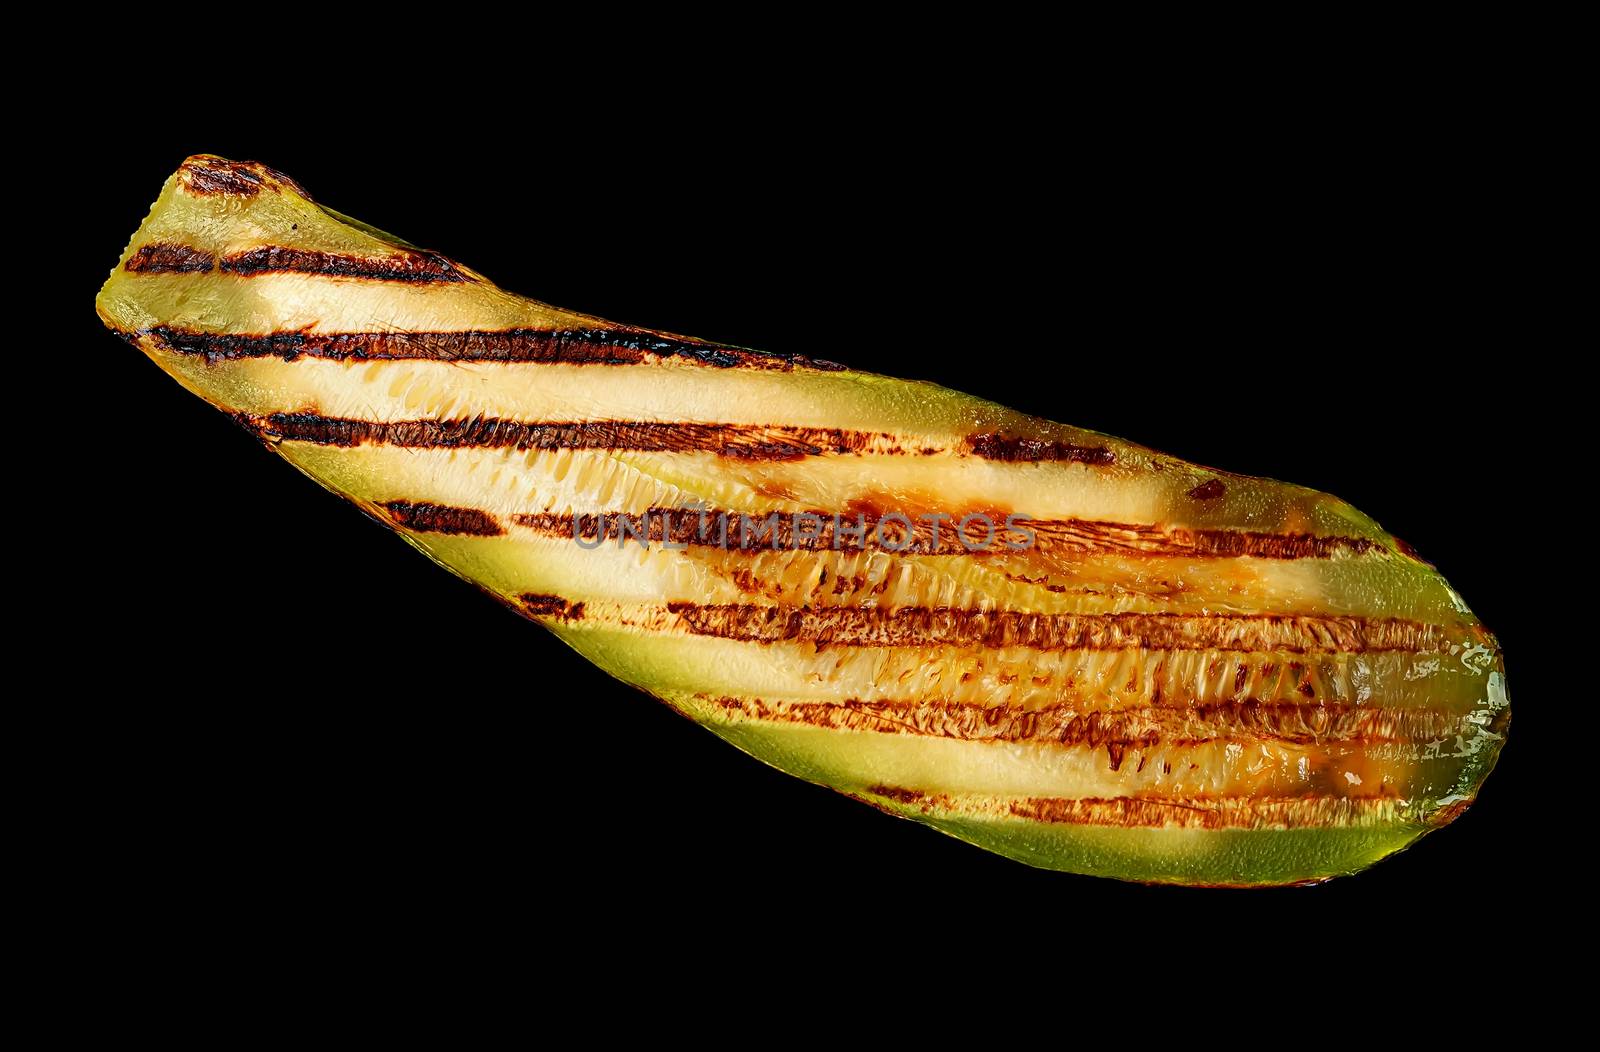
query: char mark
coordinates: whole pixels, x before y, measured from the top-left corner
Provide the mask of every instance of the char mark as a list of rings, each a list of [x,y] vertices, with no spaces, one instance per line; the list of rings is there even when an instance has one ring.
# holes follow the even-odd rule
[[[1299,704],[1248,699],[1199,705],[1157,706],[1102,712],[1082,712],[1081,706],[1059,705],[1029,709],[948,701],[848,700],[837,702],[786,702],[747,697],[705,697],[702,702],[729,717],[813,726],[829,729],[945,738],[959,740],[1145,749],[1159,745],[1190,746],[1218,740],[1265,740],[1298,746],[1337,742],[1364,745],[1418,742],[1478,733],[1471,716],[1427,709],[1387,709],[1345,704]]]
[[[410,250],[393,255],[377,256],[361,256],[274,246],[268,246],[233,254],[222,259],[220,269],[225,273],[242,276],[277,273],[309,274],[336,277],[417,283],[447,283],[468,281],[467,275],[446,258],[436,253]]]
[[[582,602],[572,602],[560,596],[546,593],[524,593],[518,597],[521,608],[530,616],[541,617],[554,617],[566,620],[577,620],[583,618],[584,606]]]
[[[1289,653],[1437,652],[1450,643],[1438,626],[1395,618],[1296,615],[1052,614],[1004,610],[988,611],[942,607],[911,607],[893,610],[841,607],[812,609],[744,604],[704,605],[675,601],[667,607],[691,633],[757,643],[797,643],[817,646],[916,647],[950,646],[1011,647],[1044,650],[1199,650]]]
[[[1382,547],[1377,541],[1360,537],[1298,533],[1276,533],[1215,528],[1162,527],[1154,524],[1131,524],[1092,520],[1042,520],[1026,523],[1035,533],[1040,547],[1083,552],[1118,552],[1133,555],[1221,558],[1251,557],[1277,560],[1326,559],[1344,553],[1359,555]]]
[[[1010,817],[1041,823],[1130,827],[1176,827],[1200,829],[1304,829],[1362,827],[1389,824],[1407,817],[1407,805],[1392,797],[1359,797],[1315,796],[1276,798],[1241,796],[1199,797],[1175,799],[1127,798],[1023,798],[1009,803]]]
[[[216,259],[211,253],[177,243],[150,243],[142,246],[131,255],[124,265],[124,269],[133,273],[192,273],[209,272],[216,267]]]
[[[412,531],[475,536],[499,536],[505,532],[495,517],[482,510],[395,499],[381,505],[396,525]]]
[[[886,798],[899,803],[910,804],[919,802],[925,799],[925,794],[917,790],[887,785],[876,785],[866,788],[867,793]]]
[[[826,428],[622,421],[528,423],[492,418],[382,422],[324,417],[312,414],[274,414],[265,418],[241,418],[241,423],[271,440],[288,440],[347,447],[370,443],[413,448],[508,448],[520,450],[588,449],[651,452],[706,452],[749,460],[771,461],[794,460],[809,456],[895,450],[893,436]]]
[[[750,513],[725,509],[652,507],[642,514],[619,512],[572,513],[538,512],[513,515],[514,524],[550,536],[567,536],[588,541],[627,537],[659,543],[728,548],[727,538],[740,538],[752,527],[762,534],[759,547],[808,551],[881,551],[902,555],[1003,555],[1028,542],[1022,531],[1004,529],[999,522],[992,543],[982,551],[966,546],[950,523],[936,532],[931,521],[917,519],[909,530],[888,538],[879,531],[879,514],[844,515],[838,524],[829,510],[797,512],[769,508]],[[1379,548],[1376,542],[1359,537],[1277,534],[1219,529],[1190,529],[1077,520],[1026,519],[1025,523],[1039,549],[1086,555],[1124,555],[1216,559],[1246,556],[1276,560],[1325,559],[1346,553],[1359,554]],[[1027,581],[1051,587],[1046,579]]]
[[[786,370],[799,367],[828,371],[843,369],[838,364],[795,354],[778,355],[712,344],[623,327],[606,328],[477,330],[434,332],[396,332],[217,334],[161,326],[147,332],[175,353],[206,358],[210,362],[255,358],[355,360],[429,360],[433,361],[616,365],[637,364],[656,359],[673,358],[714,367]],[[462,273],[440,257],[456,277],[360,274],[392,280],[447,281],[467,280]],[[257,261],[233,262],[233,273],[263,272],[265,257]],[[239,270],[260,265],[260,270]]]
[[[887,785],[874,785],[864,791],[871,796],[926,814],[966,815],[994,820],[1013,819],[1050,824],[1109,826],[1128,828],[1250,829],[1261,830],[1331,828],[1380,825],[1407,819],[1411,815],[1405,802],[1391,797],[1356,798],[1331,796],[1275,797],[1200,795],[1167,798],[1139,797],[1090,798],[961,796]]]
[[[1004,436],[997,432],[968,435],[967,446],[973,454],[985,459],[1012,462],[1072,462],[1103,466],[1114,464],[1116,459],[1110,449],[1102,446],[1087,446],[1056,440],[1044,440]]]
[[[236,162],[212,155],[194,155],[185,160],[179,171],[179,181],[185,191],[196,196],[224,195],[238,197],[253,197],[264,189],[279,192],[285,189],[290,190],[309,200],[309,195],[293,180],[284,174],[257,162]]]

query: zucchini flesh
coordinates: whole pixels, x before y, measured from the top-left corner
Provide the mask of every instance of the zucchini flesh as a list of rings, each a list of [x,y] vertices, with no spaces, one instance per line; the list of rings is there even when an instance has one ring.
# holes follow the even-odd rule
[[[190,390],[234,417],[300,470],[393,528],[426,555],[553,631],[584,656],[768,763],[1007,856],[1043,867],[1143,881],[1232,886],[1313,882],[1366,867],[1461,813],[1494,764],[1510,721],[1500,648],[1437,571],[1347,503],[1305,488],[1203,468],[1112,437],[1034,418],[958,392],[839,367],[849,348],[820,348],[817,357],[777,356],[601,321],[506,293],[472,270],[319,206],[292,180],[261,165],[197,155],[172,175],[96,300],[102,320]]]

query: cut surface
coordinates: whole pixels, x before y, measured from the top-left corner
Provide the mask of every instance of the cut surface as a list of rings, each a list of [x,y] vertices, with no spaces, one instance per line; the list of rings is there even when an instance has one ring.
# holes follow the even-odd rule
[[[103,321],[190,390],[229,414],[303,472],[395,529],[428,556],[550,629],[587,658],[772,765],[1031,865],[1137,880],[1230,886],[1310,882],[1361,869],[1453,819],[1472,800],[1499,752],[1510,718],[1499,646],[1440,575],[1349,504],[1305,488],[1195,466],[1119,439],[1034,418],[955,391],[842,368],[848,347],[820,347],[815,357],[777,356],[604,322],[508,294],[467,268],[318,206],[292,180],[260,165],[198,156],[174,173],[96,300]]]

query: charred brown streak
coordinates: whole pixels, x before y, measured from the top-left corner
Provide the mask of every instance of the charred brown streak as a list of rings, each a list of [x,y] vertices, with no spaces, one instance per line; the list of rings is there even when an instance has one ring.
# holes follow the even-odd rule
[[[1004,555],[1013,532],[1005,530],[988,549],[978,550],[962,545],[954,529],[947,526],[935,541],[927,523],[915,523],[909,538],[887,541],[878,534],[879,517],[863,515],[860,530],[837,531],[830,511],[814,510],[798,514],[815,517],[817,529],[797,529],[795,511],[769,509],[743,513],[726,509],[654,507],[641,514],[620,512],[572,513],[518,513],[511,518],[515,524],[546,535],[598,540],[626,537],[643,541],[727,548],[726,540],[749,521],[762,531],[759,547],[803,551],[884,551],[902,555],[940,554],[969,556]],[[1331,558],[1340,553],[1359,554],[1381,548],[1376,542],[1359,537],[1272,534],[1244,531],[1179,529],[1167,531],[1153,525],[1136,525],[1079,520],[1026,519],[1024,523],[1042,550],[1062,549],[1080,553],[1206,558],[1250,557],[1283,560]],[[1051,588],[1048,578],[1015,577],[1022,582]]]
[[[521,609],[531,616],[542,617],[554,617],[570,620],[582,619],[585,604],[581,602],[574,603],[560,596],[546,593],[524,593],[517,598]]]
[[[1233,738],[1268,740],[1297,745],[1334,741],[1366,745],[1425,741],[1476,731],[1468,716],[1433,710],[1372,708],[1365,706],[1278,703],[1253,700],[1085,713],[1070,704],[1031,709],[947,701],[849,700],[838,702],[776,702],[758,698],[712,697],[703,702],[732,716],[833,729],[937,737],[961,740],[1048,743],[1066,746],[1150,748],[1158,744],[1186,746]]]
[[[1403,806],[1398,800],[1385,797],[1356,798],[1316,797],[1193,796],[1168,799],[1129,797],[1091,798],[1061,798],[1029,797],[1000,802],[1007,817],[1050,824],[1097,825],[1121,827],[1176,827],[1202,829],[1323,828],[1392,821]],[[864,792],[927,813],[942,811],[960,813],[968,801],[945,793],[933,793],[888,785],[873,785]]]
[[[1087,446],[1054,440],[1044,440],[1003,436],[998,433],[983,433],[968,436],[967,445],[972,453],[984,459],[1017,462],[1042,462],[1046,461],[1073,462],[1097,465],[1110,465],[1116,461],[1110,449],[1098,446]]]
[[[1251,652],[1436,652],[1450,643],[1439,627],[1401,619],[1295,615],[1073,614],[921,607],[892,610],[844,608],[807,609],[746,604],[704,605],[675,601],[667,606],[691,633],[759,643],[801,643],[819,646],[935,646],[1014,647],[1045,650],[1205,650]]]
[[[411,251],[388,256],[361,256],[282,247],[268,246],[230,255],[221,260],[221,272],[241,276],[280,273],[291,273],[417,283],[447,283],[469,281],[468,275],[458,269],[447,259],[435,253]]]
[[[414,332],[217,334],[157,326],[146,331],[174,352],[219,361],[252,358],[359,360],[402,360],[613,365],[639,364],[654,358],[677,358],[713,367],[788,370],[798,366],[831,372],[844,368],[838,364],[797,355],[778,355],[716,345],[625,328],[529,329]],[[465,280],[431,278],[422,280]]]
[[[1396,800],[1382,797],[1360,798],[1327,797],[1263,798],[1222,796],[1166,800],[1135,798],[1026,798],[1012,802],[1009,808],[1011,817],[1043,823],[1129,827],[1175,826],[1201,829],[1262,828],[1329,828],[1391,820],[1400,805]]]
[[[626,537],[647,542],[727,548],[729,536],[737,538],[742,522],[739,512],[717,509],[696,509],[653,507],[641,514],[618,512],[580,513],[522,513],[511,516],[514,524],[547,536],[563,536],[586,540],[602,540]],[[790,550],[827,550],[832,535],[831,522],[823,521],[823,533],[795,533],[791,512],[771,512],[745,516],[762,529],[762,548]],[[850,538],[853,548],[841,542],[839,550],[869,550],[875,545],[866,531],[861,539]],[[767,518],[775,516],[768,531]]]
[[[381,505],[396,525],[417,532],[432,532],[456,535],[485,536],[499,536],[505,532],[494,516],[477,509],[447,506],[424,502],[396,500]]]
[[[819,510],[796,512],[769,508],[755,513],[709,508],[673,508],[657,506],[642,513],[610,512],[586,513],[520,513],[512,516],[512,523],[547,536],[562,536],[591,541],[626,538],[639,541],[719,548],[812,551],[882,551],[902,555],[938,554],[953,555],[986,555],[962,545],[952,525],[935,539],[928,523],[914,524],[913,529],[890,539],[879,534],[879,518],[865,516],[841,530],[830,512]],[[999,553],[1004,543],[1022,535],[998,528],[991,545]],[[898,527],[903,524],[891,519],[889,524]]]
[[[1197,501],[1210,501],[1223,497],[1226,493],[1227,486],[1221,479],[1213,478],[1187,491],[1187,496]]]
[[[884,551],[901,555],[1003,555],[1013,550],[1004,546],[1015,536],[1012,531],[998,531],[994,543],[982,551],[963,545],[950,524],[935,538],[928,523],[914,523],[909,536],[888,541],[878,534],[879,517],[863,514],[859,530],[838,531],[830,511],[814,510],[797,514],[811,517],[817,528],[797,529],[796,512],[769,508],[751,513],[725,509],[653,507],[640,514],[622,512],[568,513],[520,513],[512,516],[513,523],[548,536],[567,536],[589,540],[629,538],[643,541],[726,548],[747,520],[762,532],[759,547],[803,551]],[[1375,541],[1358,537],[1275,534],[1244,531],[1175,529],[1168,531],[1154,525],[1138,525],[1079,520],[1025,519],[1041,550],[1066,550],[1078,553],[1204,558],[1327,559],[1341,553],[1359,554],[1381,548]],[[1053,590],[1047,578],[1013,578]]]
[[[124,269],[133,273],[190,273],[209,272],[217,266],[216,258],[210,253],[181,244],[171,243],[154,243],[143,245],[131,255],[124,265]]]
[[[199,196],[220,195],[247,197],[254,196],[264,189],[274,190],[290,189],[309,200],[309,196],[292,178],[256,162],[236,162],[209,155],[197,155],[187,159],[179,170],[180,182],[188,193]]]
[[[869,793],[902,803],[915,803],[924,799],[925,794],[916,790],[886,785],[875,785],[864,790]]]
[[[1365,538],[1336,535],[1286,534],[1220,529],[1164,528],[1151,524],[1131,524],[1077,519],[1029,521],[1026,525],[1036,533],[1039,547],[1091,552],[1118,552],[1134,555],[1222,558],[1250,557],[1281,560],[1330,558],[1340,553],[1360,554],[1382,548],[1378,542]]]
[[[1251,557],[1290,560],[1305,558],[1328,559],[1339,552],[1358,554],[1379,549],[1381,545],[1367,538],[1302,534],[1276,534],[1220,530],[1176,530],[1173,535],[1190,544],[1194,554],[1213,557]]]
[[[381,422],[324,417],[310,414],[274,414],[265,418],[240,417],[240,422],[269,439],[300,441],[347,447],[370,443],[413,448],[507,448],[521,450],[585,449],[654,452],[708,452],[750,460],[791,460],[823,453],[856,453],[889,436],[822,428],[787,428],[738,425],[613,421],[531,423],[489,418]]]

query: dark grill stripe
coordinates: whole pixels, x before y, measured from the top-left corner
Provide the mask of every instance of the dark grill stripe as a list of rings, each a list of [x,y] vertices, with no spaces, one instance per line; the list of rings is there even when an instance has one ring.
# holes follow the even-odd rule
[[[505,532],[495,517],[481,510],[428,503],[397,500],[380,505],[397,525],[411,531],[478,536],[499,536]]]
[[[239,415],[240,422],[270,438],[343,446],[371,443],[420,448],[599,449],[651,452],[706,452],[752,460],[794,460],[810,456],[859,453],[900,454],[910,451],[892,434],[819,427],[638,421],[526,422],[484,417],[450,420],[369,421],[302,413],[271,415],[263,419]],[[923,444],[916,452],[940,453],[937,447]]]
[[[1253,700],[1085,713],[1068,704],[1032,709],[942,701],[848,700],[837,702],[784,702],[752,697],[700,697],[698,701],[731,716],[833,729],[981,741],[1026,742],[1093,747],[1112,746],[1150,748],[1159,744],[1183,746],[1237,738],[1303,745],[1336,742],[1367,744],[1410,743],[1478,732],[1471,716],[1426,709],[1391,709],[1343,704],[1299,704]]]
[[[211,156],[195,156],[186,160],[179,171],[180,183],[188,193],[199,196],[223,195],[247,197],[257,195],[265,182],[264,173],[252,162],[234,162]]]
[[[1110,449],[1102,446],[1087,446],[1064,441],[1003,436],[998,433],[982,433],[968,436],[967,444],[972,453],[985,459],[1013,462],[1065,461],[1099,465],[1114,464],[1115,458]]]
[[[408,332],[216,334],[162,326],[140,334],[152,336],[173,353],[203,357],[212,362],[254,358],[357,360],[422,360],[456,362],[509,362],[616,365],[641,363],[653,358],[676,358],[714,367],[787,370],[798,366],[827,371],[842,370],[839,364],[794,354],[780,355],[724,346],[626,328],[528,329]]]
[[[222,259],[220,268],[224,273],[245,276],[274,273],[292,273],[363,279],[420,283],[447,283],[468,281],[468,276],[443,257],[434,253],[410,251],[384,256],[363,256],[270,246],[230,255]]]
[[[572,602],[560,596],[547,593],[523,593],[517,598],[522,610],[531,616],[540,617],[551,617],[566,620],[582,620],[585,604],[581,602]]]
[[[708,452],[750,460],[790,460],[827,453],[844,454],[892,447],[894,436],[825,428],[796,428],[711,424],[610,421],[530,423],[489,418],[380,422],[332,418],[308,414],[274,414],[264,419],[240,415],[240,422],[269,439],[300,441],[347,447],[370,443],[412,448],[508,448],[522,450],[588,449],[651,452]]]
[[[889,521],[880,535],[879,516],[842,514],[838,530],[832,512],[765,509],[752,512],[655,507],[642,514],[618,512],[582,513],[523,513],[512,516],[512,523],[548,536],[564,536],[591,542],[606,538],[738,549],[747,533],[760,538],[745,547],[808,551],[882,551],[905,555],[952,555],[1005,553],[1007,542],[1028,548],[1028,537],[1017,528],[1006,532],[1003,518],[994,520],[995,532],[988,548],[976,552],[961,543],[954,517],[943,521],[935,538],[933,522],[914,520],[909,536],[897,531],[904,525],[898,519]],[[1060,520],[1028,519],[1017,521],[1034,534],[1033,548],[1089,554],[1118,554],[1198,558],[1252,557],[1279,560],[1316,559],[1381,550],[1381,546],[1367,538],[1161,527],[1074,519]],[[968,534],[975,548],[986,539],[985,527],[974,523]],[[796,514],[816,516],[818,523],[796,518]]]
[[[1450,644],[1441,627],[1401,619],[1295,615],[1073,614],[918,607],[893,610],[845,608],[808,609],[747,604],[709,605],[675,602],[667,607],[691,633],[750,642],[881,647],[930,646],[1014,647],[1045,650],[1201,650],[1286,653],[1331,652],[1438,652]]]
[[[131,255],[124,265],[124,269],[133,273],[190,273],[209,272],[217,266],[215,257],[210,253],[184,245],[171,243],[150,243],[142,246]]]
[[[177,173],[180,187],[189,194],[197,196],[219,195],[241,197],[254,197],[264,188],[278,192],[289,190],[309,200],[309,195],[292,179],[282,173],[257,162],[247,161],[233,161],[213,155],[195,155],[186,159]]]
[[[1318,795],[1299,797],[1265,797],[1246,795],[1188,795],[1172,797],[1126,797],[1092,798],[970,796],[930,792],[888,785],[875,785],[865,790],[864,802],[876,804],[880,799],[936,818],[946,816],[994,820],[1017,819],[1041,823],[1139,828],[1230,829],[1269,832],[1273,830],[1366,827],[1420,819],[1414,804],[1391,796],[1353,797]]]
[[[1314,796],[1291,798],[1263,798],[1247,796],[1225,796],[1169,799],[1132,798],[1021,798],[1007,805],[1011,817],[1040,823],[1128,827],[1174,827],[1212,830],[1233,829],[1269,830],[1368,827],[1412,819],[1412,804],[1390,797],[1358,797]],[[949,799],[927,798],[927,806],[938,809],[942,802],[958,803]]]

